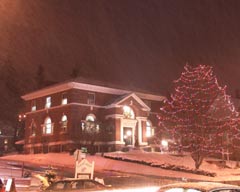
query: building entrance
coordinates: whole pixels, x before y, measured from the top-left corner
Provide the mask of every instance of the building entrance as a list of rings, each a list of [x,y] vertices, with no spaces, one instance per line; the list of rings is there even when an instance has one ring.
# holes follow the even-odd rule
[[[123,136],[125,144],[126,145],[133,145],[133,129],[128,127],[124,127],[123,130]]]

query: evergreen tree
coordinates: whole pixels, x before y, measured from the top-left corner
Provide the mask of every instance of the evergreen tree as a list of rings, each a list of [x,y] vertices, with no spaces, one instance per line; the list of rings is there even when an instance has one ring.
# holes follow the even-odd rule
[[[192,157],[195,162],[195,166],[198,170],[205,156],[213,153],[216,154],[220,154],[230,150],[233,139],[237,139],[239,132],[238,128],[239,122],[239,115],[235,110],[233,104],[230,100],[230,96],[226,95],[226,87],[223,88],[219,86],[211,66],[201,65],[193,67],[186,65],[183,72],[178,80],[174,81],[175,90],[170,99],[166,100],[163,107],[161,108],[159,118],[160,124],[170,132],[175,140],[183,150],[190,152]]]
[[[21,99],[22,89],[21,85],[20,76],[15,68],[12,64],[10,60],[6,60],[8,61],[3,61],[3,62],[0,69],[0,75],[1,73],[0,80],[0,86],[2,90],[4,90],[3,94],[2,95],[0,109],[2,112],[0,116],[0,120],[7,121],[11,122],[13,125],[16,121],[17,115],[19,111],[18,111],[22,106],[23,108],[23,103]]]
[[[1,77],[3,80],[6,86],[8,92],[13,96],[19,97],[21,92],[20,89],[19,78],[20,78],[18,74],[16,69],[14,67],[10,61],[11,60],[7,60],[2,66],[1,71]]]
[[[87,64],[75,64],[71,72],[70,77],[72,78],[83,77],[90,78],[96,76],[96,70],[93,65]]]

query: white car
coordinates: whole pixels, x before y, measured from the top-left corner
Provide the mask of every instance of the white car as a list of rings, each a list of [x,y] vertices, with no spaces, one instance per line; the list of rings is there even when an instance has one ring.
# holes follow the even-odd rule
[[[227,184],[220,183],[214,182],[180,182],[182,183],[177,183],[166,185],[161,186],[157,191],[158,192],[240,192],[240,187],[238,186]]]
[[[98,182],[94,180],[88,179],[81,179],[67,178],[69,179],[65,179],[57,181],[52,184],[43,191],[50,192],[69,192],[67,191],[75,192],[96,191],[100,191],[109,189],[111,188]]]

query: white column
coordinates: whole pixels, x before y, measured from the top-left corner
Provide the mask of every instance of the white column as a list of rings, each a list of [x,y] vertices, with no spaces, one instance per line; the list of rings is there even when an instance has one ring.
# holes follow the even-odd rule
[[[136,126],[132,128],[132,145],[135,145],[135,132]]]
[[[120,141],[123,142],[124,142],[123,135],[123,125],[122,120],[124,119],[120,118]]]
[[[142,120],[140,119],[138,119],[138,139],[140,146],[142,142]]]

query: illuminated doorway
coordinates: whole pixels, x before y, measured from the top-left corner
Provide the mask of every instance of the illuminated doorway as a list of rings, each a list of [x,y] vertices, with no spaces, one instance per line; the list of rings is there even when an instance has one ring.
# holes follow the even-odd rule
[[[123,129],[123,133],[125,145],[133,145],[133,129],[129,127],[124,127]]]

